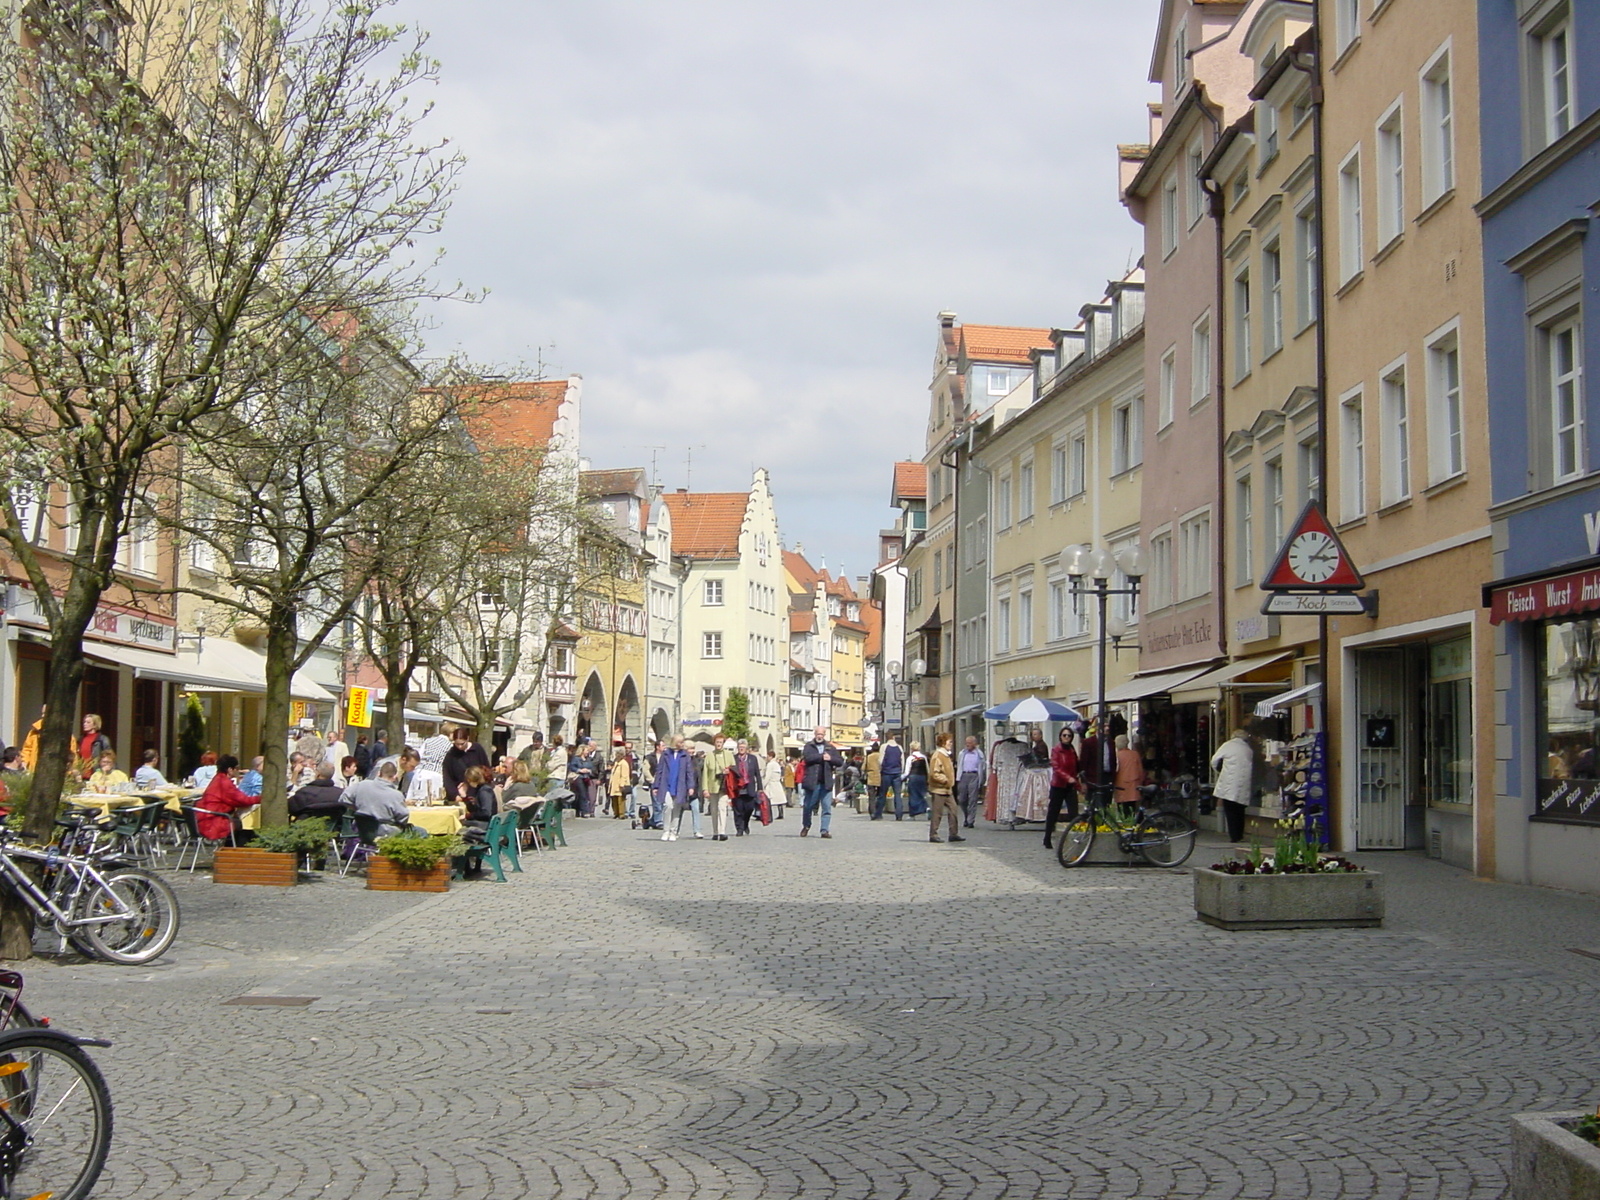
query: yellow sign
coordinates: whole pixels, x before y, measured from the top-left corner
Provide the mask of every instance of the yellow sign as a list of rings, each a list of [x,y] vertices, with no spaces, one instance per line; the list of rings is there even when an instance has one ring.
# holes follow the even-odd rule
[[[373,696],[370,688],[352,686],[348,691],[346,725],[358,727],[371,727],[373,718]]]
[[[298,726],[306,719],[307,713],[307,702],[303,701],[291,701],[291,713],[290,724],[293,726]]]

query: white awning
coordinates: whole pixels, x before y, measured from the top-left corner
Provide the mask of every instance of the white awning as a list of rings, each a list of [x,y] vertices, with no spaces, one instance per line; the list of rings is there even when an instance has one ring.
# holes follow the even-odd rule
[[[1321,682],[1315,682],[1273,696],[1256,704],[1254,712],[1257,717],[1266,718],[1301,701],[1308,701],[1321,693]]]
[[[1134,678],[1107,691],[1105,699],[1111,703],[1130,701],[1168,692],[1206,673],[1208,668],[1201,666]]]
[[[1196,694],[1214,689],[1239,677],[1291,657],[1294,651],[1284,650],[1231,662],[1201,675],[1174,689],[1174,699],[1178,700],[1179,693],[1196,695],[1197,699],[1202,697]]]
[[[183,685],[190,690],[263,694],[265,690],[265,657],[249,648],[227,638],[206,638],[201,647],[181,647],[174,655],[106,643],[84,643],[84,654],[133,669],[135,677],[169,681]],[[296,699],[337,703],[338,696],[313,680],[303,671],[296,671],[291,681],[291,696]]]
[[[212,690],[237,690],[237,680],[230,674],[210,669],[197,663],[193,649],[171,654],[106,643],[84,642],[84,656],[133,669],[136,678],[161,680]]]
[[[982,703],[974,703],[945,712],[921,721],[921,726],[929,726],[973,713],[983,708]]]

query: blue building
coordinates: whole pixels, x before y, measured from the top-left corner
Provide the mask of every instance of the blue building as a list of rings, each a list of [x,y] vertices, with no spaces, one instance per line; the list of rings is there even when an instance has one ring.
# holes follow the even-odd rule
[[[1483,222],[1489,416],[1493,446],[1491,522],[1497,579],[1483,589],[1496,634],[1493,724],[1498,728],[1493,872],[1501,879],[1600,892],[1600,424],[1590,417],[1583,367],[1600,356],[1600,245],[1600,7],[1591,0],[1478,0],[1483,193],[1477,208]]]

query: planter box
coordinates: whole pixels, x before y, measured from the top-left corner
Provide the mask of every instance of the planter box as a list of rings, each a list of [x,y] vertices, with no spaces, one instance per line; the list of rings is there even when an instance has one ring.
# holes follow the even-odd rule
[[[1200,920],[1228,930],[1255,930],[1381,926],[1384,913],[1383,876],[1371,871],[1267,875],[1234,875],[1199,867],[1192,869],[1194,906]]]
[[[1600,1196],[1600,1148],[1571,1132],[1565,1125],[1584,1115],[1578,1112],[1517,1114],[1512,1119],[1511,1200],[1576,1200]]]
[[[381,855],[375,855],[367,860],[367,890],[435,892],[445,892],[449,890],[450,865],[448,860],[442,860],[432,868],[420,870],[400,868]]]
[[[218,883],[284,887],[293,886],[298,882],[298,855],[251,848],[219,847],[215,852],[213,867],[213,880]]]

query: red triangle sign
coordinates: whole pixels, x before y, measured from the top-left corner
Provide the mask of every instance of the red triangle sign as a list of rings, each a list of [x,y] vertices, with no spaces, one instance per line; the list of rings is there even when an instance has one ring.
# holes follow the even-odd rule
[[[1365,586],[1364,579],[1314,499],[1307,504],[1291,529],[1272,566],[1259,585],[1266,590],[1323,591],[1354,591]]]

